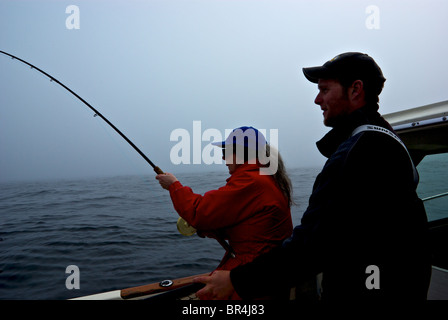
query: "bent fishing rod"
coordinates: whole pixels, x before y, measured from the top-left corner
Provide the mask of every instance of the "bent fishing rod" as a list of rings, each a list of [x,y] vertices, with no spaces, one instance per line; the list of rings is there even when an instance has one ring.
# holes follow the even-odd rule
[[[0,53],[10,57],[14,60],[20,61],[21,62],[36,70],[48,78],[53,82],[57,83],[81,101],[95,113],[95,116],[99,116],[102,119],[111,127],[130,145],[134,148],[134,150],[138,152],[154,170],[158,174],[163,174],[164,172],[149,159],[145,154],[114,125],[105,117],[97,110],[93,107],[86,101],[76,93],[58,80],[46,72],[28,62],[9,53],[0,50]]]
[[[13,59],[21,62],[36,70],[48,78],[53,82],[57,83],[85,104],[89,108],[93,111],[95,116],[98,116],[102,119],[111,127],[130,145],[139,153],[154,170],[158,174],[163,174],[164,172],[149,159],[145,154],[114,125],[105,117],[97,110],[81,97],[76,93],[61,82],[46,72],[28,62],[9,53],[0,50],[1,54],[11,57]],[[180,232],[185,235],[191,235],[197,231],[182,218],[179,218],[177,225]],[[233,249],[230,246],[223,238],[217,237],[217,239],[221,246],[233,256],[235,256]]]

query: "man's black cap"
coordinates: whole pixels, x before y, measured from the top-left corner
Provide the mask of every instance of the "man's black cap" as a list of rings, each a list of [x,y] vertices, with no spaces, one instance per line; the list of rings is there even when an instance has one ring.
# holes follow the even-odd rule
[[[368,82],[376,86],[378,85],[381,90],[386,79],[384,77],[380,68],[372,58],[366,54],[355,52],[348,52],[339,55],[328,61],[323,66],[303,68],[303,73],[308,80],[317,84],[319,79],[336,79],[342,82],[361,80],[365,82]]]

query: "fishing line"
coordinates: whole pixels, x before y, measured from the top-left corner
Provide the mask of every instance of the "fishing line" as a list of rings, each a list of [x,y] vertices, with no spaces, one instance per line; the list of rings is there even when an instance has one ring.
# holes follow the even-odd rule
[[[15,56],[11,54],[0,50],[1,54],[8,56],[15,60],[19,61],[27,65],[32,69],[36,70],[45,76],[50,79],[51,82],[55,82],[68,91],[82,102],[89,108],[94,112],[94,117],[99,117],[102,119],[112,128],[130,145],[139,153],[154,170],[158,174],[163,174],[164,172],[149,159],[146,155],[115,126],[105,117],[97,110],[81,97],[76,93],[58,80],[46,72],[26,61]],[[187,223],[183,218],[179,217],[177,223],[177,227],[180,233],[187,235],[193,235],[197,230]],[[218,242],[223,246],[225,250],[230,252],[233,256],[234,253],[229,244],[222,239],[218,237]]]
[[[150,160],[134,143],[130,140],[116,127],[105,117],[97,110],[81,97],[76,93],[61,82],[46,72],[26,61],[15,56],[11,54],[0,50],[0,53],[10,57],[14,60],[19,61],[27,65],[33,69],[39,72],[45,76],[50,79],[51,82],[55,82],[68,91],[82,102],[89,108],[94,112],[94,117],[98,116],[102,119],[123,138],[134,150],[138,152],[140,156],[144,158],[144,159],[154,170],[158,174],[163,174],[163,171]]]

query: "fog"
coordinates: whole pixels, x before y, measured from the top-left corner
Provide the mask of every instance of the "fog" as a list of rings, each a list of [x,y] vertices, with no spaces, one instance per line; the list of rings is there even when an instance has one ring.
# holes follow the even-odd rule
[[[216,130],[225,138],[225,130],[247,125],[266,130],[268,142],[272,130],[278,133],[278,147],[288,168],[321,166],[326,159],[317,151],[315,144],[329,129],[323,125],[321,109],[313,103],[318,88],[303,77],[302,68],[321,65],[341,52],[356,51],[367,53],[378,62],[387,80],[380,98],[380,112],[384,114],[428,104],[448,99],[445,74],[448,69],[447,21],[448,1],[309,1],[301,0],[279,1],[215,0],[153,1],[1,1],[0,5],[0,49],[27,61],[44,70],[73,90],[105,116],[145,153],[162,170],[172,172],[226,170],[222,164],[193,163],[193,139],[203,151],[210,142],[202,135],[207,129]],[[153,175],[152,168],[114,131],[79,100],[57,84],[18,61],[0,54],[0,181],[78,178],[126,174]],[[174,164],[170,151],[179,141],[170,140],[171,133],[178,129],[184,129],[190,133],[191,159],[189,163]],[[200,130],[193,131],[194,123],[200,123]]]

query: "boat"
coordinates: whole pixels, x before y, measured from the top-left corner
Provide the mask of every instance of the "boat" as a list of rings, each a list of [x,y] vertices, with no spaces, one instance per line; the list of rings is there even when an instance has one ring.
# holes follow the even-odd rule
[[[151,299],[154,301],[158,301],[158,299],[169,300],[197,300],[195,292],[203,286],[200,284],[193,283],[193,279],[200,276],[208,275],[208,273],[204,274],[196,275],[172,280],[168,279],[163,280],[157,283],[153,283],[145,285],[118,290],[110,291],[81,297],[70,299],[73,300],[145,300]]]
[[[441,181],[448,182],[448,153],[448,100],[432,104],[383,115],[407,147],[415,165],[419,171],[421,184],[427,179],[426,168],[430,167],[432,176],[443,177]],[[448,241],[448,184],[446,183],[444,192],[440,192],[423,198],[428,217],[431,246],[433,256],[431,281],[428,293],[428,300],[448,300],[448,251],[446,247]],[[123,300],[146,299],[160,300],[174,299],[183,300],[196,299],[195,293],[202,286],[192,281],[198,275],[172,280],[163,280],[159,282],[136,287],[102,293],[76,298],[72,300]],[[291,299],[299,299],[304,293],[309,296],[309,290],[315,290],[315,295],[319,297],[321,275],[318,275],[316,283],[305,288],[300,288],[300,293],[297,288],[291,289]],[[433,157],[437,157],[436,166],[430,164]],[[430,206],[433,201],[439,201],[439,206]],[[424,164],[429,160],[429,165]],[[434,208],[438,212],[433,212]]]
[[[448,129],[448,100],[437,103],[384,115],[385,119],[391,124],[395,131],[406,146],[419,172],[420,178],[420,185],[432,183],[426,180],[438,176],[439,181],[444,181],[443,190],[427,196],[420,196],[424,202],[429,222],[430,244],[433,256],[432,263],[432,276],[427,298],[431,300],[448,300],[448,251],[446,246],[448,242],[448,173]]]

